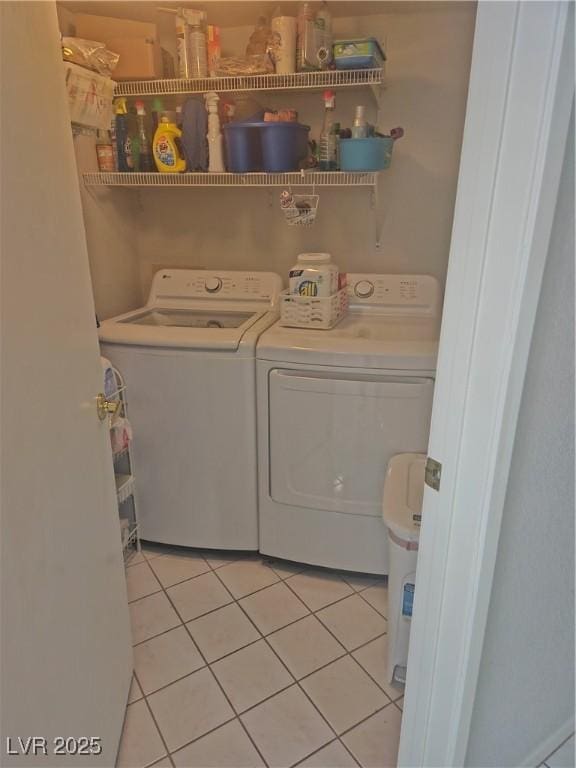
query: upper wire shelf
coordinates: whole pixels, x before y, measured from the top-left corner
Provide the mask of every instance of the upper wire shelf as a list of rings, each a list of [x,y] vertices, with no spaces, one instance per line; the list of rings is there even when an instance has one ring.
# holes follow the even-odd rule
[[[162,79],[118,82],[114,92],[114,96],[153,96],[204,93],[211,91],[220,92],[235,92],[265,90],[291,90],[347,87],[352,86],[377,86],[382,84],[384,70],[381,68],[356,70],[337,70],[275,74],[251,75],[186,79]]]
[[[370,172],[308,171],[310,172],[264,173],[214,173],[202,172],[180,173],[100,172],[89,172],[83,174],[84,185],[89,186],[157,187],[270,187],[303,186],[331,187],[354,186],[375,187],[378,172]]]

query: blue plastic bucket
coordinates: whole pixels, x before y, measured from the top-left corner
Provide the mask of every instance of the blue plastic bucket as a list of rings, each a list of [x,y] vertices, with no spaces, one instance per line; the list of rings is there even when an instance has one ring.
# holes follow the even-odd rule
[[[259,123],[250,123],[238,122],[225,124],[224,128],[226,147],[226,164],[228,172],[241,173],[254,172],[262,170],[262,155]]]
[[[370,138],[340,139],[340,165],[342,171],[376,171],[387,169],[390,165],[394,140],[390,137],[368,137]]]
[[[311,127],[294,122],[263,122],[258,124],[261,130],[262,166],[265,172],[286,172],[298,170],[300,162],[306,158],[308,153],[308,134]]]

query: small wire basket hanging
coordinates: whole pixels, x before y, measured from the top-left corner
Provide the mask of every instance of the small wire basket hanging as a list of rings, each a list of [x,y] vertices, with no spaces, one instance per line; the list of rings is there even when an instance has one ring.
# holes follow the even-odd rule
[[[291,187],[281,192],[280,199],[280,207],[284,214],[286,221],[289,226],[311,226],[315,221],[318,209],[319,201],[319,195],[315,193],[315,185],[312,184],[312,194],[298,194],[292,193]]]

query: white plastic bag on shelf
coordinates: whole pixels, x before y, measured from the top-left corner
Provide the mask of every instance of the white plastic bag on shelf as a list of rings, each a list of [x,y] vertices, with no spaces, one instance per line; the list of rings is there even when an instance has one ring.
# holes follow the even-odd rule
[[[97,129],[109,130],[113,115],[113,98],[115,82],[110,79],[72,63],[64,62],[66,90],[68,94],[71,122]]]

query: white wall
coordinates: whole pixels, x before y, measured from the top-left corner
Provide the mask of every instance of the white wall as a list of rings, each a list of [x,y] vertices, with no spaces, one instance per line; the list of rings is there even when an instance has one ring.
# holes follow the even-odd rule
[[[101,320],[142,305],[137,241],[138,195],[128,190],[116,190],[112,193],[105,189],[85,188],[80,177],[80,189],[96,312]],[[73,136],[78,172],[98,171],[94,136],[80,134]],[[66,36],[74,33],[74,14],[59,4],[56,8],[60,32]]]
[[[375,8],[386,8],[386,13],[335,19],[336,35],[374,35],[385,41],[389,60],[379,128],[386,130],[402,124],[407,134],[395,147],[392,168],[382,176],[381,204],[385,217],[381,250],[375,248],[376,232],[368,189],[321,190],[318,220],[312,228],[288,228],[278,209],[279,190],[145,190],[140,193],[142,208],[138,221],[140,270],[143,292],[147,293],[153,272],[162,267],[207,267],[269,269],[285,274],[299,252],[307,250],[330,250],[341,268],[358,271],[421,272],[433,274],[443,282],[446,271],[467,90],[475,14],[475,3],[425,3],[374,4]],[[317,137],[322,115],[321,93],[258,96],[263,104],[293,106],[299,110],[301,121],[312,125],[312,135]],[[355,104],[368,103],[372,120],[375,116],[371,93],[367,91],[337,91],[337,119],[351,126]],[[241,53],[252,29],[248,27],[223,30],[224,54]],[[96,284],[101,266],[92,258]]]
[[[85,188],[80,180],[80,188],[96,311],[99,318],[104,319],[143,305],[139,273],[138,244],[138,224],[139,218],[138,195],[131,190],[119,189],[112,191],[100,188]],[[79,171],[98,171],[94,138],[86,135],[76,135],[74,143]]]
[[[574,144],[574,123],[572,119],[559,196],[528,366],[505,505],[491,602],[466,761],[466,766],[518,766],[538,763],[556,746],[551,742],[541,755],[538,748],[574,719]]]

